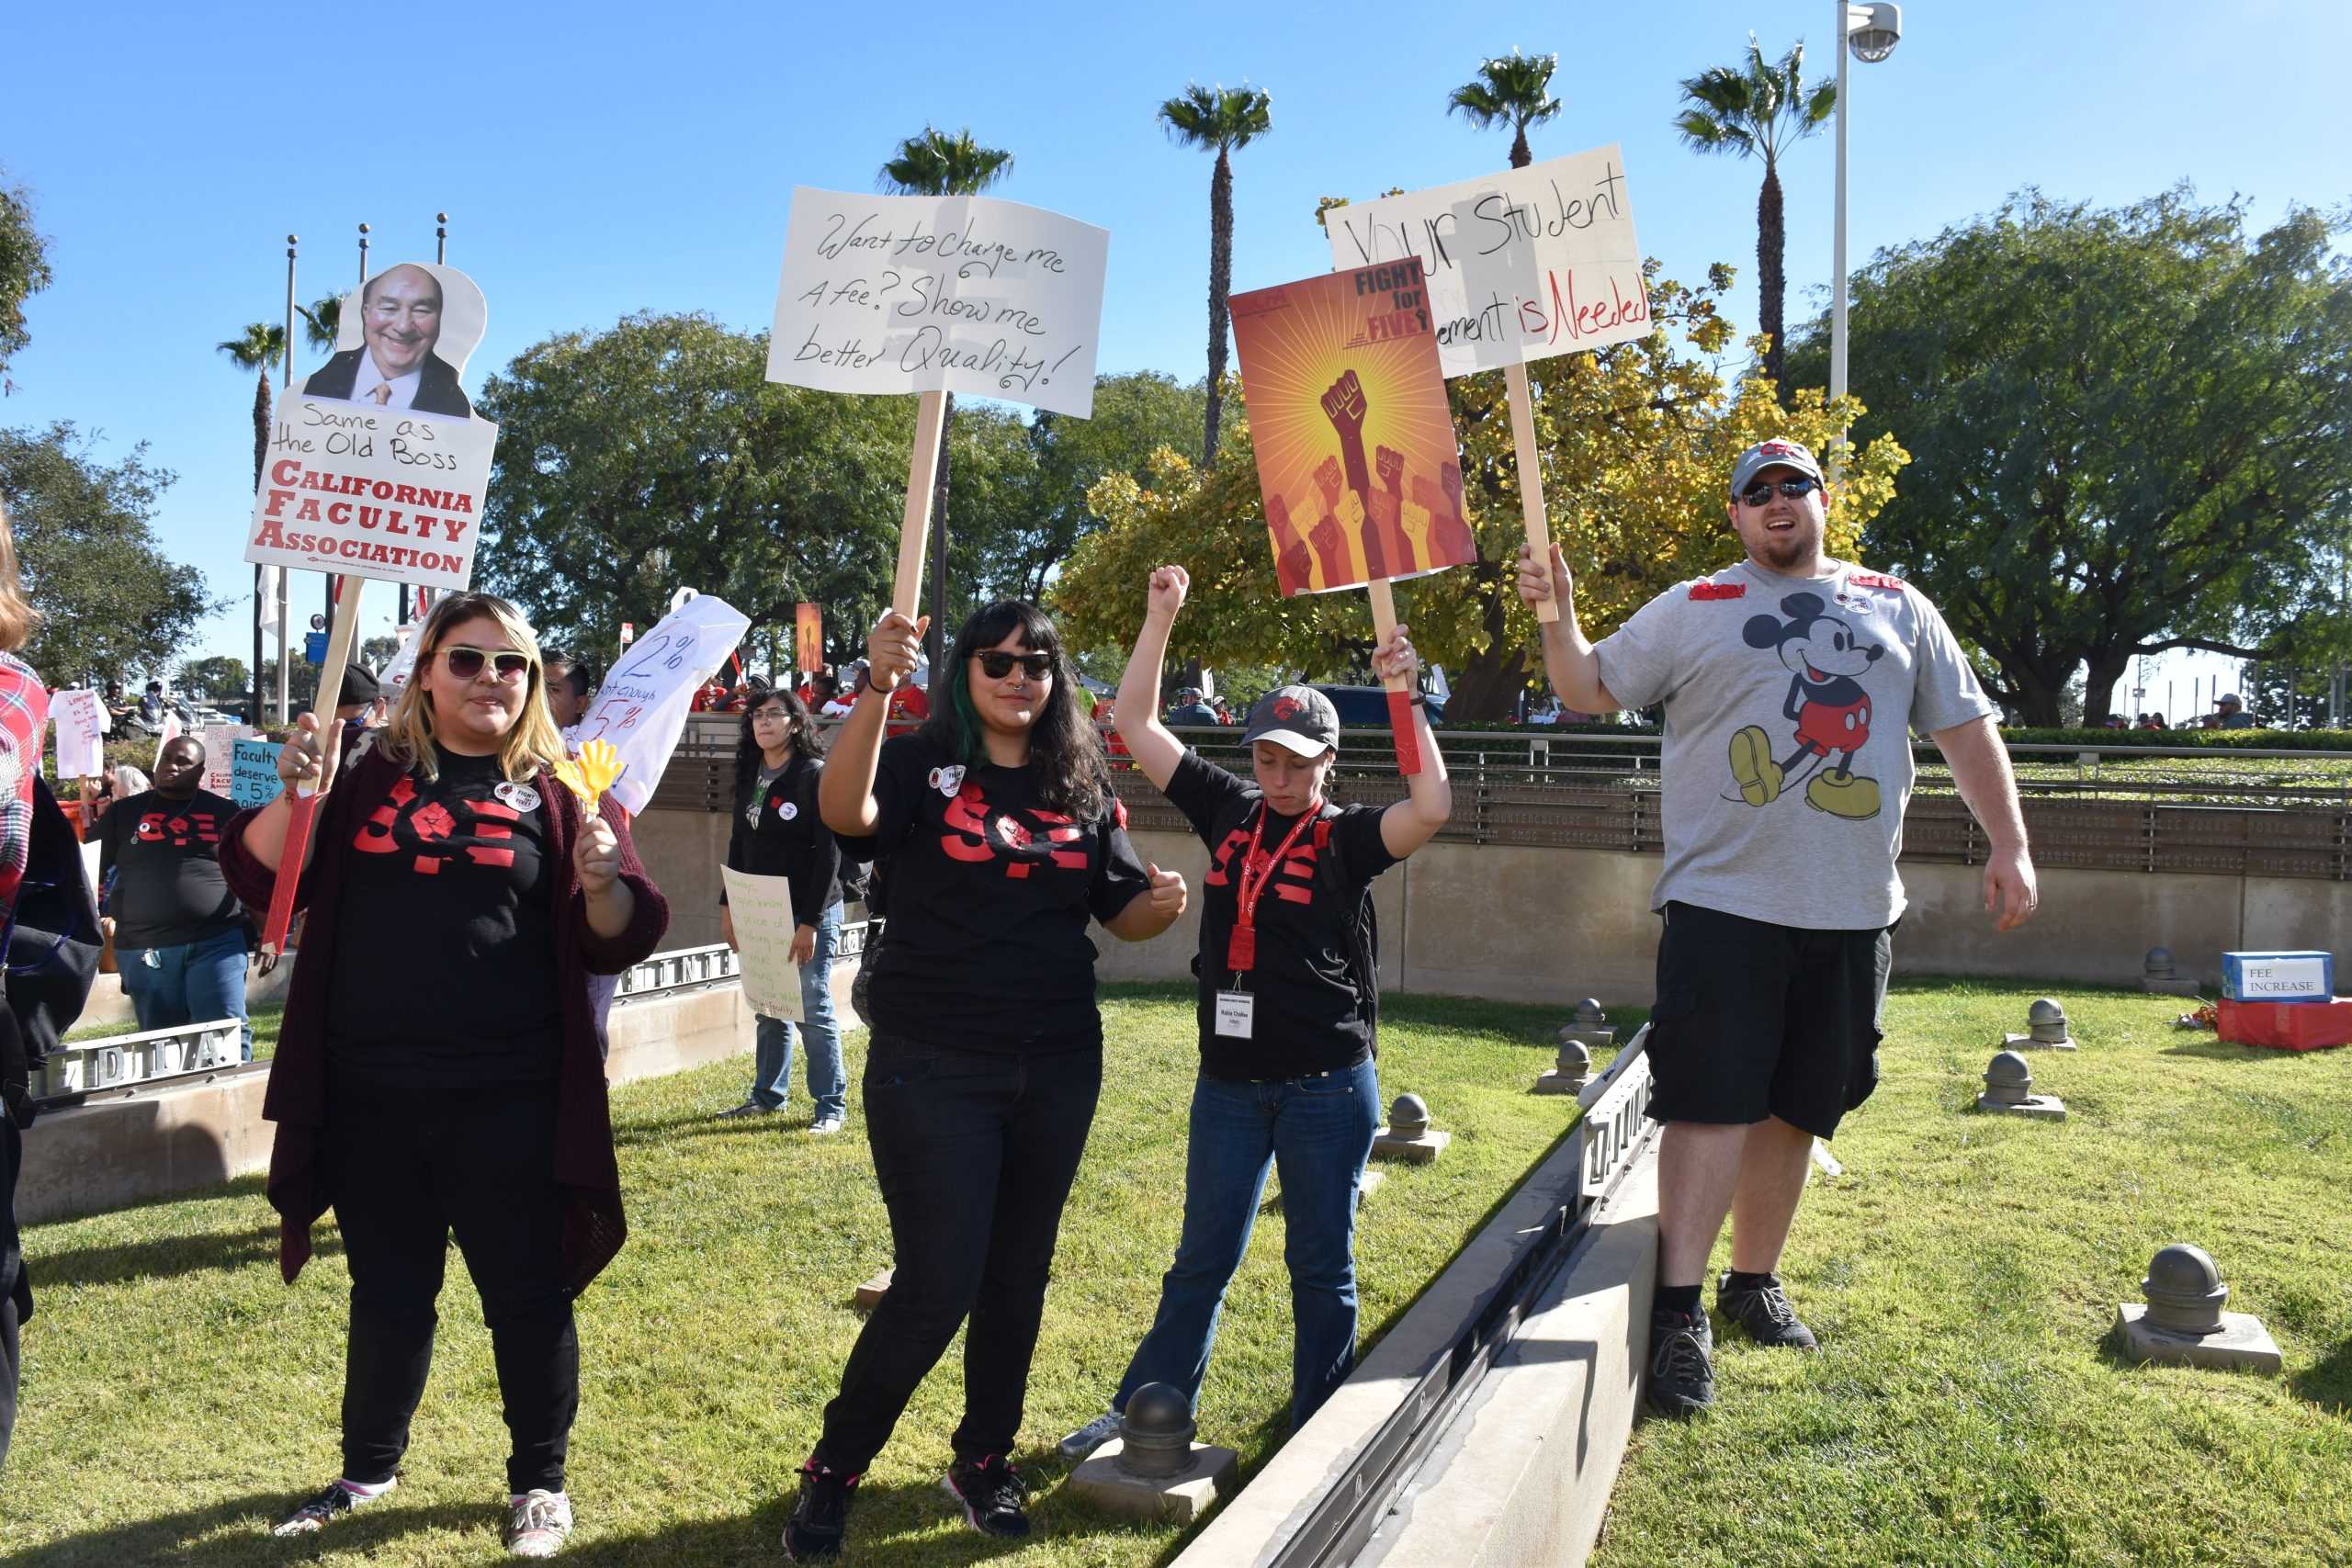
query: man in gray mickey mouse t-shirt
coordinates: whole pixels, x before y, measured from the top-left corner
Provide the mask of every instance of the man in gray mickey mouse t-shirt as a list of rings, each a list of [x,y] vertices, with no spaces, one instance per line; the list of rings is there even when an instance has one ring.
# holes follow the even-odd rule
[[[1700,1299],[1703,1270],[1726,1216],[1733,1220],[1732,1268],[1718,1280],[1717,1306],[1762,1344],[1815,1349],[1774,1272],[1802,1192],[1812,1145],[1871,1093],[1893,931],[1905,906],[1895,864],[1913,775],[1910,731],[1930,736],[1993,846],[1984,898],[2002,931],[2019,926],[2037,908],[2035,877],[1996,715],[1936,608],[1905,582],[1826,557],[1824,476],[1810,451],[1791,440],[1753,446],[1735,464],[1728,514],[1747,558],[1657,595],[1597,646],[1577,625],[1571,579],[1556,546],[1546,571],[1522,548],[1519,589],[1529,604],[1559,603],[1561,618],[1544,626],[1545,669],[1565,704],[1589,713],[1663,705],[1661,775],[1665,863],[1652,902],[1664,919],[1648,1054],[1656,1081],[1647,1114],[1664,1123],[1659,1152],[1659,1256],[1647,1398],[1661,1415],[1688,1416],[1713,1403],[1712,1328]]]

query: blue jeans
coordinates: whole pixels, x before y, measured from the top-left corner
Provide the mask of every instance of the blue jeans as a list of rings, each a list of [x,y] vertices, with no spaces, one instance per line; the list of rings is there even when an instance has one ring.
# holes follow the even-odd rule
[[[252,1060],[253,1030],[247,1015],[245,987],[247,958],[243,931],[232,930],[203,941],[167,947],[118,950],[117,960],[119,976],[142,1032],[234,1017],[242,1024],[242,1060]]]
[[[1295,1327],[1292,1427],[1302,1426],[1353,1368],[1358,1301],[1352,1255],[1352,1235],[1358,1190],[1380,1117],[1375,1066],[1368,1060],[1354,1067],[1287,1081],[1244,1082],[1199,1077],[1191,1107],[1183,1227],[1175,1259],[1165,1276],[1155,1322],[1135,1353],[1113,1404],[1119,1410],[1145,1384],[1164,1382],[1182,1391],[1196,1409],[1225,1292],[1246,1251],[1271,1163],[1280,1168]]]
[[[846,1085],[842,1063],[841,1034],[830,980],[843,921],[843,904],[835,901],[820,915],[811,958],[798,967],[808,1045],[806,1077],[817,1120],[845,1115]],[[766,1109],[779,1109],[786,1103],[796,1033],[794,1022],[755,1014],[755,1063],[751,1099]]]

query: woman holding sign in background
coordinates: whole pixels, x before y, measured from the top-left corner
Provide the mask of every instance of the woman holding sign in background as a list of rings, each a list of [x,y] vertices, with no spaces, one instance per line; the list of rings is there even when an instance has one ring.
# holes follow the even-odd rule
[[[790,954],[798,970],[808,1049],[806,1076],[814,1108],[809,1131],[819,1135],[838,1133],[844,1123],[846,1086],[830,977],[844,917],[839,843],[820,818],[817,793],[823,768],[820,740],[803,702],[789,691],[779,689],[758,694],[742,720],[735,767],[735,814],[725,864],[736,872],[788,879],[795,927]],[[721,1116],[738,1117],[779,1111],[786,1101],[795,1030],[792,1021],[756,1015],[755,1068],[748,1099]],[[731,948],[740,948],[733,918],[721,891],[722,936]]]
[[[922,625],[891,612],[871,634],[869,672],[821,781],[822,815],[855,858],[891,857],[891,915],[873,974],[864,1112],[895,1245],[895,1279],[861,1333],[803,1476],[785,1546],[799,1561],[838,1553],[853,1490],[914,1392],[967,1316],[965,1411],[945,1483],[973,1527],[994,1537],[1024,1537],[1026,1487],[1011,1467],[1059,1221],[1092,1121],[1102,1078],[1102,1034],[1088,917],[1126,942],[1159,935],[1185,907],[1183,878],[1139,863],[1107,784],[1100,739],[1078,702],[1078,681],[1051,621],[1032,604],[989,604],[967,620],[942,668],[933,716],[917,733],[880,739],[892,693],[913,672]]]
[[[1170,633],[1190,586],[1183,568],[1163,565],[1150,576],[1148,615],[1122,680],[1115,713],[1136,764],[1188,818],[1211,852],[1201,926],[1198,1025],[1203,1063],[1191,1106],[1183,1228],[1151,1328],[1135,1352],[1108,1413],[1062,1440],[1064,1456],[1081,1460],[1116,1433],[1126,1401],[1147,1383],[1170,1383],[1197,1405],[1225,1292],[1244,1256],[1270,1166],[1280,1168],[1295,1326],[1292,1426],[1303,1425],[1353,1368],[1358,1309],[1351,1235],[1359,1189],[1382,1109],[1374,1060],[1378,954],[1369,903],[1371,880],[1425,844],[1450,818],[1451,789],[1419,697],[1412,698],[1412,721],[1425,766],[1408,779],[1408,797],[1385,807],[1330,803],[1327,786],[1340,731],[1330,700],[1307,686],[1278,687],[1254,705],[1245,732],[1253,778],[1245,782],[1184,746],[1154,714]],[[1401,623],[1373,654],[1378,677],[1404,676],[1417,691],[1418,660]]]
[[[281,1217],[281,1269],[290,1282],[309,1257],[309,1225],[334,1207],[352,1279],[340,1474],[276,1527],[281,1536],[313,1532],[391,1488],[429,1369],[447,1243],[452,1233],[481,1297],[510,1431],[505,1541],[514,1556],[549,1556],[571,1530],[563,1464],[580,1390],[572,1299],[618,1251],[626,1234],[590,981],[646,959],[667,927],[667,905],[640,868],[620,814],[590,815],[551,770],[563,751],[542,695],[538,649],[520,614],[502,598],[465,592],[440,601],[419,633],[419,658],[390,722],[325,801],[295,900],[310,913],[264,1111],[277,1125],[267,1190]],[[232,888],[254,908],[266,906],[292,814],[285,795],[232,820],[220,858]],[[312,714],[278,754],[278,773],[288,791],[320,780],[320,725]]]

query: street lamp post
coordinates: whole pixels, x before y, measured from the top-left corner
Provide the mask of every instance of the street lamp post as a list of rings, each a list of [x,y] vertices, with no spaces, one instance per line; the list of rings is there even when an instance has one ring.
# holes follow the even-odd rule
[[[1829,396],[1833,403],[1846,395],[1848,384],[1848,273],[1846,254],[1846,210],[1849,85],[1848,53],[1866,62],[1882,62],[1892,53],[1901,36],[1901,7],[1890,3],[1858,4],[1836,0],[1837,55],[1832,316],[1830,349]]]

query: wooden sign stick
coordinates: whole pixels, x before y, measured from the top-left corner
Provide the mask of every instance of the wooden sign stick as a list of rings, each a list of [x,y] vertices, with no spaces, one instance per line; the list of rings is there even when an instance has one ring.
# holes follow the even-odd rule
[[[322,777],[315,791],[306,794],[298,789],[290,804],[291,812],[262,935],[261,951],[273,958],[282,953],[291,919],[294,897],[306,859],[311,832],[320,801],[332,786],[341,750],[342,726],[334,715],[356,630],[365,579],[345,574],[337,579],[335,614],[311,711],[321,749]]]
[[[893,610],[911,620],[918,619],[940,446],[944,434],[945,394],[938,389],[920,393],[892,602]]]
[[[1414,776],[1422,771],[1411,702],[1413,694],[1408,676],[1396,675],[1385,678],[1396,749],[1401,775]],[[1385,643],[1396,626],[1396,617],[1391,583],[1385,579],[1376,579],[1366,584],[1377,637]]]
[[[1506,367],[1509,407],[1512,424],[1517,469],[1521,495],[1525,539],[1539,568],[1548,570],[1551,546],[1532,416],[1532,392],[1525,362],[1513,362]],[[1556,622],[1561,615],[1557,603],[1548,599],[1534,607],[1540,623]]]

